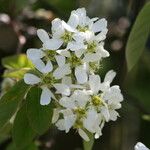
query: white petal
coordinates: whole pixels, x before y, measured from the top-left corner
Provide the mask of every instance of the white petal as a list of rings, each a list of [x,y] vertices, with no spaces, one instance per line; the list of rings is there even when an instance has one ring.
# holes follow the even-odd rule
[[[52,22],[52,26],[51,30],[52,28],[52,33],[54,38],[59,38],[64,34],[65,30],[63,26],[62,27],[62,22],[59,18],[55,18]]]
[[[95,36],[97,37],[95,37],[97,41],[102,41],[106,39],[106,35],[108,31],[108,29],[105,29],[97,35]]]
[[[52,61],[48,61],[44,68],[41,70],[43,74],[44,73],[48,73],[52,71],[53,70],[53,66],[51,62]]]
[[[89,53],[85,54],[85,57],[83,59],[83,61],[88,63],[89,62],[94,62],[102,60],[101,59],[101,55],[100,55],[96,53]]]
[[[70,76],[66,76],[62,78],[62,83],[67,85],[71,85],[72,84],[72,80]]]
[[[53,74],[56,79],[60,79],[64,77],[66,75],[71,73],[70,66],[69,64],[66,64],[61,67],[58,67],[54,72]]]
[[[51,101],[51,96],[52,98],[51,93],[51,91],[46,87],[42,87],[42,91],[40,99],[40,104],[43,105],[48,105]]]
[[[26,84],[35,85],[33,84],[37,84],[42,81],[41,80],[41,79],[35,75],[34,74],[26,73],[24,76],[24,81]]]
[[[78,132],[81,137],[86,141],[88,141],[86,142],[90,141],[89,137],[87,135],[82,129],[78,129]]]
[[[101,108],[101,112],[105,118],[106,122],[108,122],[110,118],[110,115],[107,107],[105,106]]]
[[[39,38],[43,43],[48,40],[49,40],[49,36],[47,32],[46,31],[42,29],[38,29],[37,32],[37,34]]]
[[[114,110],[109,110],[110,116],[110,120],[115,121],[116,121],[118,116],[119,116],[118,112]]]
[[[63,56],[56,55],[55,58],[59,67],[63,66],[65,63],[65,57]]]
[[[51,50],[57,50],[59,47],[60,49],[60,47],[63,43],[63,41],[59,39],[50,39],[46,41],[45,41],[43,45],[44,47],[45,48]]]
[[[113,70],[109,70],[111,71],[108,71],[105,77],[104,82],[108,82],[111,83],[116,75],[116,71],[115,73]]]
[[[76,105],[79,107],[84,108],[89,100],[90,98],[87,93],[86,91],[80,90],[75,90],[72,96],[71,95],[72,99],[74,99],[75,102],[76,100]]]
[[[100,76],[98,75],[90,75],[89,78],[89,83],[90,87],[94,94],[97,94],[100,89],[100,82],[101,84]]]
[[[97,32],[99,32],[105,30],[107,27],[107,23],[106,19],[102,18],[104,19],[101,19],[97,21],[93,24],[92,31]]]
[[[69,116],[64,116],[65,123],[66,133],[68,133],[70,129],[74,124],[76,120],[76,116],[74,115],[67,115]]]
[[[79,59],[82,55],[83,53],[84,55],[85,49],[80,49],[82,50],[77,50],[76,49],[75,54]]]
[[[103,45],[101,44],[98,48],[98,52],[100,53],[101,57],[106,58],[104,57],[109,57],[110,55],[108,51],[104,49]]]
[[[68,86],[64,84],[61,84],[57,83],[59,84],[54,84],[54,86],[57,90],[57,92],[67,96],[71,95],[70,94],[70,90],[69,86]]]
[[[30,60],[34,60],[42,58],[45,56],[44,52],[42,50],[38,49],[30,48],[32,49],[28,49],[27,52],[27,56]]]
[[[76,77],[78,82],[82,84],[86,82],[87,82],[88,77],[87,74],[86,70],[82,67],[84,66],[79,66],[75,68],[75,75]]]
[[[62,25],[66,30],[71,32],[75,32],[77,30],[74,29],[66,23],[67,22],[62,21]]]
[[[56,52],[61,55],[65,57],[71,57],[70,53],[67,49],[63,49],[61,50],[57,50]]]
[[[78,42],[73,41],[73,42],[68,43],[67,48],[68,49],[70,49],[72,51],[81,50],[79,49],[84,49],[88,46],[84,45],[84,43]]]
[[[143,143],[139,142],[135,145],[134,150],[149,150]]]
[[[70,99],[72,98],[66,97],[62,97],[59,101],[60,105],[62,105],[64,107],[72,109],[76,107],[74,100]]]
[[[55,125],[59,128],[58,129],[62,131],[65,130],[65,120],[63,119],[61,119],[59,120],[58,121]]]
[[[33,65],[34,63],[35,68],[39,70],[41,73],[43,70],[44,67],[45,69],[45,63],[40,59],[36,59],[38,60],[32,60]]]
[[[73,13],[72,13],[67,23],[69,25],[74,28],[76,28],[79,22],[79,19],[77,15]]]

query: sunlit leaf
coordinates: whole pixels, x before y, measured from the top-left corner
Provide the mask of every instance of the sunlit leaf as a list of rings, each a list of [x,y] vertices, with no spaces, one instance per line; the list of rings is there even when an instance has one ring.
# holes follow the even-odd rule
[[[27,113],[30,123],[30,124],[35,131],[40,134],[42,134],[49,128],[51,124],[52,112],[53,111],[52,104],[50,104],[46,106],[44,106],[40,105],[40,101],[41,89],[36,87],[32,87],[28,93],[26,98],[27,104]]]
[[[29,124],[29,123],[26,112],[26,105],[24,105],[18,112],[15,119],[12,132],[13,142],[14,142],[16,147],[17,147],[17,149],[21,150],[23,149],[32,143],[32,141],[36,134],[32,129],[30,125]]]
[[[5,68],[10,69],[18,69],[27,68],[31,68],[32,67],[32,63],[30,62],[25,54],[21,54],[19,55],[9,56],[2,59],[2,64]]]
[[[3,77],[7,78],[6,77],[8,78],[21,79],[23,78],[24,74],[30,70],[29,68],[21,68],[23,69],[11,70],[6,70],[3,75]]]
[[[139,60],[145,48],[145,45],[147,41],[148,37],[150,33],[150,2],[148,2],[143,8],[137,17],[137,18],[134,24],[130,34],[129,37],[126,48],[126,58],[128,70],[129,72],[132,69]]]
[[[18,82],[9,90],[8,91],[8,92],[1,97],[0,102],[0,128],[2,128],[10,119],[16,111],[19,103],[24,97],[27,91],[30,87],[31,86],[26,85],[23,80],[22,80]]]

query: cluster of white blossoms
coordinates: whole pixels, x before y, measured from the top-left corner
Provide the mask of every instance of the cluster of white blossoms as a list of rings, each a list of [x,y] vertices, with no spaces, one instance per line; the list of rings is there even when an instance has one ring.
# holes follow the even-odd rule
[[[57,18],[52,21],[51,34],[48,34],[45,30],[41,29],[37,30],[37,34],[42,43],[42,47],[39,49],[32,48],[27,50],[27,56],[32,62],[39,74],[25,73],[24,80],[26,84],[34,85],[38,85],[42,90],[40,101],[41,105],[46,105],[50,103],[52,98],[55,102],[56,106],[54,110],[52,121],[58,128],[59,130],[63,130],[67,133],[72,128],[77,130],[79,134],[84,140],[89,141],[88,133],[92,133],[98,139],[101,135],[102,129],[105,123],[111,120],[115,121],[119,115],[116,110],[121,108],[120,102],[124,100],[118,85],[111,86],[110,85],[116,74],[112,69],[106,75],[103,81],[101,80],[100,76],[96,73],[99,68],[101,60],[109,56],[109,52],[104,49],[104,42],[108,30],[107,27],[107,21],[104,19],[94,18],[90,19],[86,14],[86,10],[84,8],[80,8],[71,12],[71,15],[67,23]]]

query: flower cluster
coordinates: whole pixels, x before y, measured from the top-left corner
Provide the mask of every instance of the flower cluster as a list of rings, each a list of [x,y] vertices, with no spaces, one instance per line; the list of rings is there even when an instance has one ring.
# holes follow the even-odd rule
[[[107,27],[107,21],[104,19],[94,18],[90,19],[86,14],[86,10],[84,8],[80,8],[71,12],[71,15],[67,23],[64,21],[57,18],[52,21],[51,34],[48,34],[45,30],[41,29],[37,30],[37,34],[42,43],[42,47],[39,49],[32,48],[27,50],[27,56],[33,63],[38,73],[37,74],[29,73],[25,73],[24,80],[26,84],[41,86],[42,91],[40,101],[41,105],[46,105],[50,103],[52,98],[55,102],[56,106],[54,109],[52,121],[58,128],[59,130],[63,130],[67,133],[72,128],[76,129],[81,137],[85,140],[89,141],[88,133],[92,133],[98,139],[101,135],[102,129],[105,123],[111,120],[115,121],[119,115],[117,109],[121,108],[120,102],[124,100],[118,85],[111,86],[110,85],[116,74],[112,69],[106,75],[103,81],[101,79],[96,73],[99,68],[101,60],[109,56],[109,52],[104,49],[104,42],[108,30]]]

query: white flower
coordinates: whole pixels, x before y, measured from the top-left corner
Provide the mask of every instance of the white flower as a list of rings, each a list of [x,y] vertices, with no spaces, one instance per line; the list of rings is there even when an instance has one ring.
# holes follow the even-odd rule
[[[63,113],[63,119],[59,119],[57,123],[56,124],[57,127],[61,130],[66,130],[67,133],[71,127],[75,125],[76,118],[77,120],[78,118],[78,114],[84,115],[85,110],[84,110],[88,100],[89,99],[88,96],[85,91],[81,90],[75,90],[73,94],[69,97],[63,97],[59,100],[59,104],[65,108],[66,109],[64,109],[60,112]],[[76,113],[73,112],[78,112]],[[63,127],[62,125],[63,123]]]
[[[52,92],[50,90],[46,85],[42,85],[41,87],[42,91],[40,99],[40,104],[43,105],[47,105],[51,102],[51,98],[56,99]],[[24,76],[24,80],[26,84],[32,85],[36,85],[37,84],[42,83],[42,79],[35,75],[30,73],[26,73]]]
[[[87,115],[85,119],[83,121],[83,125],[89,132],[94,133],[99,137],[102,133],[101,134],[101,129],[100,125],[102,121],[101,118],[102,120],[100,113],[99,115],[95,109],[89,109],[87,113]]]
[[[98,19],[97,17],[95,18],[90,19],[86,14],[86,12],[85,8],[80,8],[76,10],[73,10],[71,13],[71,15],[67,23],[75,29],[76,29],[80,32],[84,32],[88,30],[93,32],[95,33],[99,32],[103,32],[107,30],[107,22],[104,18],[102,19]]]
[[[103,45],[104,45],[102,41],[100,41],[102,40],[96,37],[98,36],[95,36],[92,32],[88,32],[86,39],[87,45],[87,50],[86,48],[85,53],[83,61],[88,62],[92,62],[99,61],[103,58],[105,58],[109,56],[109,52],[105,50]]]
[[[36,69],[37,69],[41,72],[44,73],[48,73],[52,71],[53,67],[53,66],[50,59],[48,60],[47,60],[46,64],[41,60],[43,59],[41,58],[46,57],[46,53],[43,53],[45,52],[41,49],[36,49],[32,48],[27,50],[27,55],[28,59],[30,59],[34,65]]]
[[[72,111],[70,109],[66,109],[59,112],[62,113],[64,117],[63,119],[59,119],[56,123],[56,127],[57,126],[59,130],[65,130],[66,132],[67,133],[68,133],[70,129],[74,124],[76,120],[76,115],[74,115]]]
[[[107,121],[112,120],[116,120],[118,115],[118,114],[115,110],[115,109],[119,109],[121,106],[120,102],[123,101],[123,97],[119,88],[119,86],[114,86],[110,87],[110,83],[111,83],[116,74],[115,72],[111,70],[111,71],[108,72],[105,77],[104,82],[101,82],[100,76],[96,75],[90,75],[89,78],[89,84],[90,88],[89,92],[91,92],[92,98],[91,96],[91,101],[93,104],[94,105],[99,108],[101,112],[104,116],[106,120]]]
[[[69,53],[71,54],[65,57],[67,57],[67,61],[70,65],[70,67],[74,69],[76,78],[78,83],[82,84],[86,82],[87,82],[88,77],[87,70],[87,64],[83,62],[83,60],[75,55],[76,54]]]
[[[37,32],[37,34],[39,38],[43,43],[43,48],[46,49],[52,50],[56,50],[61,46],[63,42],[59,39],[50,38],[52,39],[50,39],[48,34],[45,30],[41,29],[38,29]]]
[[[54,72],[53,75],[54,75],[56,79],[60,79],[64,77],[66,75],[70,74],[71,72],[70,65],[68,62],[66,65],[65,61],[66,63],[66,60],[64,56],[55,56],[58,66]]]
[[[60,105],[61,105],[66,108],[73,109],[77,109],[78,107],[80,108],[84,108],[86,105],[89,99],[89,97],[87,93],[85,92],[87,91],[81,90],[75,90],[73,94],[69,97],[62,97],[59,101]]]
[[[139,142],[135,145],[134,150],[150,150],[150,149],[147,148],[143,143]]]

